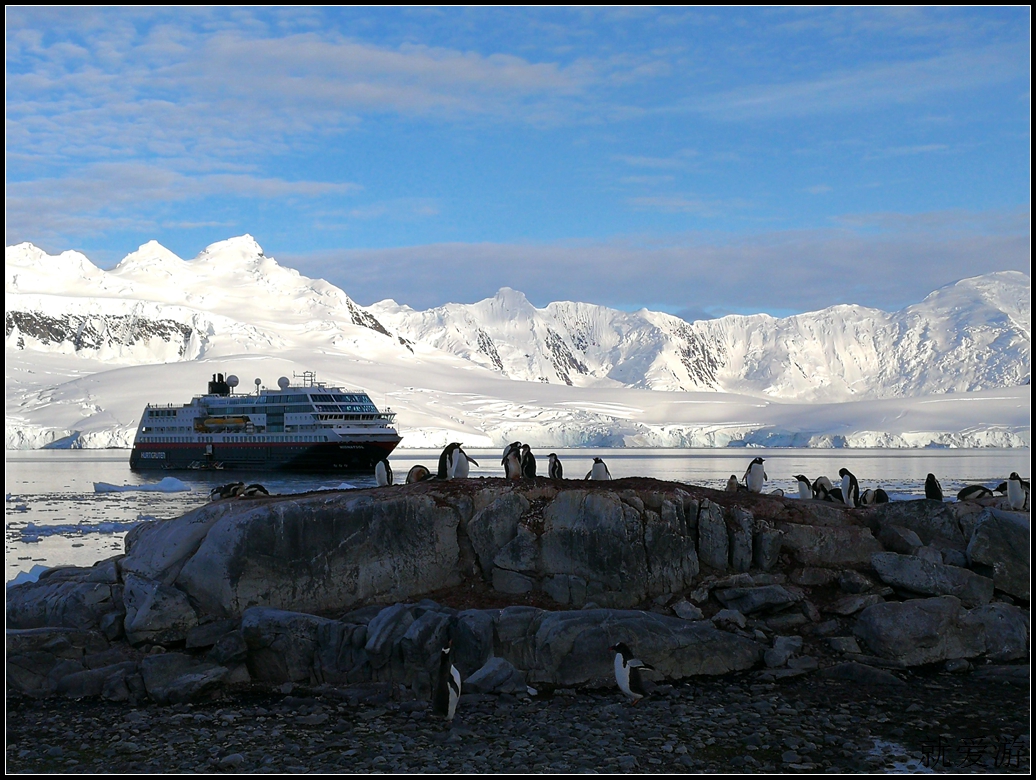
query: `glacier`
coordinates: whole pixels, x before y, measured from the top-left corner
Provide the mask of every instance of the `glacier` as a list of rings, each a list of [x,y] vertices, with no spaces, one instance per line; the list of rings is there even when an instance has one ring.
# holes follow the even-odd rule
[[[362,307],[336,286],[281,266],[248,235],[215,243],[187,262],[152,240],[106,272],[75,251],[51,256],[29,243],[6,248],[5,448],[129,448],[145,403],[183,403],[202,392],[211,373],[236,373],[249,386],[252,375],[271,386],[278,378],[313,369],[321,380],[367,391],[379,406],[396,412],[404,447],[440,447],[453,440],[471,447],[501,446],[516,439],[541,447],[1029,447],[1030,438],[1030,279],[1025,273],[1001,272],[962,280],[897,313],[846,305],[780,319],[761,314],[691,322],[657,311],[624,312],[588,303],[556,302],[537,309],[518,291],[505,288],[491,299],[418,311],[388,300]]]

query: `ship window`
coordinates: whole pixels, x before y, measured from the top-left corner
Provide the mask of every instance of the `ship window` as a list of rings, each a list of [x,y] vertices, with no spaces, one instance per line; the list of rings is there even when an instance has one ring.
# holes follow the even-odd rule
[[[327,394],[314,394],[310,396],[312,401],[322,403],[326,403],[331,402],[335,400],[333,395]]]

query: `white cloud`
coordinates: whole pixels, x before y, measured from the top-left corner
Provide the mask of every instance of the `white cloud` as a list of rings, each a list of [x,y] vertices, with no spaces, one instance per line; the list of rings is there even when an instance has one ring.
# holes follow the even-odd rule
[[[470,302],[490,296],[505,285],[522,291],[539,306],[554,300],[576,300],[634,309],[649,302],[676,310],[691,308],[713,311],[807,311],[839,303],[856,303],[891,310],[919,300],[937,287],[967,277],[998,270],[1030,271],[1028,213],[976,213],[936,212],[917,215],[858,215],[846,218],[841,228],[776,232],[744,238],[702,234],[672,238],[669,242],[626,239],[562,244],[439,244],[389,249],[339,251],[282,255],[278,258],[307,275],[327,278],[364,304],[388,297],[421,309],[451,301]]]

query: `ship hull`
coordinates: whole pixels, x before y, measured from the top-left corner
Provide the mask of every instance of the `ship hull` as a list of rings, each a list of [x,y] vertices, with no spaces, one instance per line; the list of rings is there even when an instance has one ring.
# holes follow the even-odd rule
[[[380,440],[336,443],[280,442],[249,442],[205,443],[175,442],[135,443],[130,458],[130,469],[136,471],[201,470],[251,470],[320,473],[372,473],[377,462],[387,457],[395,449],[401,438]]]

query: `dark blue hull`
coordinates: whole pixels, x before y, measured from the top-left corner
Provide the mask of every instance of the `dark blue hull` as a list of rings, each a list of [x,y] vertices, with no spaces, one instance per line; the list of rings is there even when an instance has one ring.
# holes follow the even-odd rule
[[[253,470],[346,473],[372,473],[376,463],[391,454],[401,439],[349,443],[261,442],[250,443],[244,442],[210,443],[160,442],[135,443],[130,456],[130,469],[136,471],[196,470]]]

